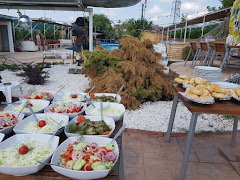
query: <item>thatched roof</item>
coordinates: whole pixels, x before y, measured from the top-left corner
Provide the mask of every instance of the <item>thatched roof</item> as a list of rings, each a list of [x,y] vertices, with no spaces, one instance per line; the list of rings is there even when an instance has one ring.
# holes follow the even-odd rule
[[[0,8],[5,7],[12,8],[16,9],[15,8],[19,7],[21,9],[31,8],[34,9],[39,8],[52,9],[56,9],[60,10],[65,8],[65,10],[75,9],[80,8],[81,4],[86,7],[87,6],[101,7],[110,8],[125,7],[134,5],[140,2],[142,0],[37,0],[39,1],[27,0],[22,1],[20,0],[0,0]]]

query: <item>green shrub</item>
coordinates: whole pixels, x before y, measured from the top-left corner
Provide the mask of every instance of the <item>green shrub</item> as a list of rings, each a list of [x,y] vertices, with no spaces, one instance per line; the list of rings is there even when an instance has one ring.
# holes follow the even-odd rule
[[[94,52],[86,51],[84,51],[84,68],[89,70],[93,70],[95,71],[97,75],[103,74],[108,68],[116,68],[117,65],[120,60],[120,58],[113,56],[110,55],[105,52],[101,51],[99,51],[95,50]]]
[[[141,87],[135,91],[132,95],[133,96],[139,101],[142,103],[142,102],[151,101],[155,102],[156,101],[160,100],[162,96],[162,88],[160,87],[154,86],[152,86],[147,89],[146,89],[143,87]]]
[[[16,72],[14,71],[17,71],[21,69],[21,67],[19,65],[15,64],[8,64],[2,63],[4,64],[0,64],[0,71],[7,70]]]
[[[187,57],[191,48],[192,47],[188,46],[184,48],[183,47],[183,52],[182,56],[183,60],[186,60]],[[191,60],[193,60],[193,55],[191,52],[189,59],[188,58],[189,62]]]

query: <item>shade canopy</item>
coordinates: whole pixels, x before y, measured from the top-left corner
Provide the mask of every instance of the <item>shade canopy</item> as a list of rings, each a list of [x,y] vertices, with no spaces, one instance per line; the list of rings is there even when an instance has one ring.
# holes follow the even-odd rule
[[[205,14],[207,15],[203,15],[192,19],[187,20],[187,25],[194,25],[199,24],[204,22],[208,22],[216,20],[220,20],[230,16],[230,14],[231,8],[227,8],[216,12]],[[186,23],[186,21],[185,21],[183,22],[182,22],[178,24],[176,24],[176,28],[181,28],[185,27]],[[172,25],[164,28],[167,29],[171,30],[175,29],[175,25]]]
[[[23,0],[25,1],[17,0],[0,0],[0,8],[4,6],[9,8],[9,9],[18,7],[22,9],[30,8],[31,7],[32,9],[36,9],[36,7],[40,8],[49,9],[55,9],[62,10],[60,9],[67,10],[73,10],[85,6],[85,7],[90,6],[96,7],[113,8],[126,7],[134,5],[140,2],[142,0],[47,0],[49,1],[43,0],[34,1],[32,0]]]

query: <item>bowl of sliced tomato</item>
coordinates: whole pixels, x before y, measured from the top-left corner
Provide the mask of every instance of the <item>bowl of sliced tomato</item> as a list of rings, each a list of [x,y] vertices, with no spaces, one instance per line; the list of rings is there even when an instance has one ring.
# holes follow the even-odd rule
[[[44,113],[56,113],[68,115],[70,119],[71,119],[79,115],[84,113],[84,109],[83,107],[73,103],[62,103],[56,102],[58,103],[54,103],[50,105],[46,108],[45,107]]]
[[[2,111],[4,112],[0,112],[0,133],[2,133],[6,134],[10,133],[17,123],[21,121],[24,117],[24,114],[20,113],[20,114],[15,112],[7,111]]]
[[[53,170],[63,175],[72,179],[98,179],[106,177],[110,172],[114,166],[119,156],[119,149],[116,140],[111,143],[112,139],[104,137],[94,136],[83,136],[83,140],[79,140],[79,137],[71,137],[67,139],[57,148],[52,157],[51,162],[52,164],[56,164],[59,166],[51,166]]]
[[[40,91],[38,92],[33,92],[26,95],[21,96],[20,99],[37,99],[35,100],[39,99],[52,101],[54,97],[54,94],[52,92],[44,91]]]

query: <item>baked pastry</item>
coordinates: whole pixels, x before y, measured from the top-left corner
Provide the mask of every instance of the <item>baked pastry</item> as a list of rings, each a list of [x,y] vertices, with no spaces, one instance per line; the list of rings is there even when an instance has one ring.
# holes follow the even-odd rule
[[[212,95],[212,97],[220,99],[223,99],[224,98],[224,94],[222,93],[213,92]]]
[[[240,97],[240,88],[236,88],[238,89],[234,89],[236,90],[234,91],[237,96]]]
[[[212,97],[220,99],[224,99],[224,98],[232,96],[231,95],[231,90],[229,89],[225,89],[220,87],[220,86],[216,84],[212,84],[208,86],[207,87],[207,88],[211,94],[212,96]]]
[[[180,76],[176,78],[173,80],[179,84],[188,83],[189,83],[189,79],[191,79],[187,76],[185,75],[178,75]]]

